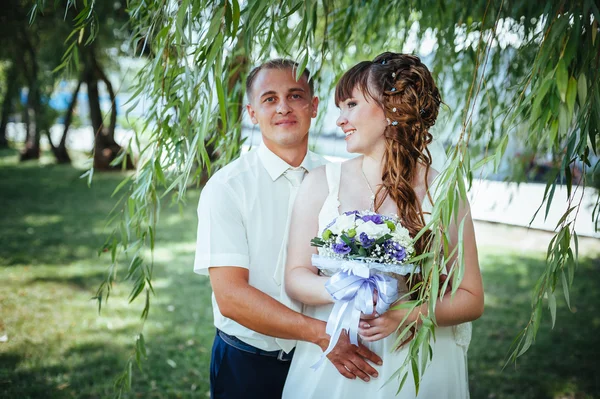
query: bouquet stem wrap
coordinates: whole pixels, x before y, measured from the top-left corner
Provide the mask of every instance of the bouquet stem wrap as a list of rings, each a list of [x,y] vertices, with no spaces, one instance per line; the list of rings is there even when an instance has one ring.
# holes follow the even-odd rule
[[[328,319],[326,327],[326,331],[331,337],[329,345],[320,358],[311,368],[316,370],[336,345],[343,330],[347,330],[351,344],[358,346],[358,329],[361,312],[365,314],[372,314],[374,310],[379,314],[384,313],[398,298],[398,284],[397,280],[381,273],[372,274],[367,267],[358,268],[354,267],[339,271],[330,277],[325,286],[327,290],[335,300],[334,306]],[[374,291],[378,295],[374,304]]]

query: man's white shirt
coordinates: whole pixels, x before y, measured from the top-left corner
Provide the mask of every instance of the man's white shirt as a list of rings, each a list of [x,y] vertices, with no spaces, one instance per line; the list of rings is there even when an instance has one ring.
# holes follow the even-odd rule
[[[286,222],[288,215],[291,185],[283,175],[291,166],[268,149],[264,144],[257,149],[252,150],[215,173],[202,190],[198,207],[198,229],[194,272],[201,274],[208,274],[208,267],[236,266],[249,269],[249,284],[277,300],[281,301],[281,287],[275,281],[274,276],[281,247],[287,244]],[[263,350],[272,351],[281,349],[275,338],[261,334],[249,329],[221,315],[213,292],[212,301],[215,326],[226,333],[237,337],[247,343]],[[301,164],[308,171],[326,163],[324,158],[309,151]]]

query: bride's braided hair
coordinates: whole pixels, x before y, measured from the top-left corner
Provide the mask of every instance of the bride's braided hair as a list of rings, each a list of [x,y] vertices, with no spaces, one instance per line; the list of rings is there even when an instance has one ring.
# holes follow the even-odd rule
[[[413,187],[418,170],[419,163],[425,165],[425,183],[429,197],[428,175],[432,160],[427,146],[433,141],[428,129],[435,124],[441,101],[439,91],[428,69],[417,56],[390,52],[386,52],[376,57],[372,62],[367,61],[359,63],[344,74],[336,86],[335,100],[337,104],[352,97],[353,88],[358,88],[367,98],[371,98],[381,106],[389,124],[385,130],[386,146],[383,162],[382,178],[383,184],[377,189],[375,210],[379,209],[389,194],[396,204],[402,223],[414,237],[425,225],[422,208]],[[422,253],[427,250],[430,234],[424,234],[415,244],[416,253]]]

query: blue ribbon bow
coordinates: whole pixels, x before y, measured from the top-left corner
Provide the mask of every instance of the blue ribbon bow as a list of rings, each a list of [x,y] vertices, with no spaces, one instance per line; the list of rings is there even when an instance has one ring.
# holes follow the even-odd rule
[[[331,337],[329,345],[320,358],[311,368],[317,370],[326,357],[336,345],[343,330],[347,330],[351,343],[358,346],[358,329],[361,312],[365,314],[372,314],[374,310],[379,314],[383,314],[398,298],[398,284],[397,280],[386,275],[377,273],[372,275],[367,270],[361,271],[344,270],[336,273],[325,284],[326,289],[334,299],[335,303],[327,322],[326,331]],[[375,304],[372,297],[375,289],[377,293],[377,299]]]

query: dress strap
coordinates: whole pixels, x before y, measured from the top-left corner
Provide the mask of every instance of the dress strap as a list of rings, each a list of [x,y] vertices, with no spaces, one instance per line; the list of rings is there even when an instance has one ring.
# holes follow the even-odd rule
[[[337,200],[339,195],[339,191],[341,175],[341,168],[342,164],[338,162],[336,163],[330,163],[326,164],[326,173],[327,181],[329,189],[329,197],[333,197]]]
[[[338,194],[339,194],[339,190],[341,174],[341,163],[328,163],[325,167],[329,193],[318,215],[319,223],[319,234],[339,215],[339,206],[340,206]]]

